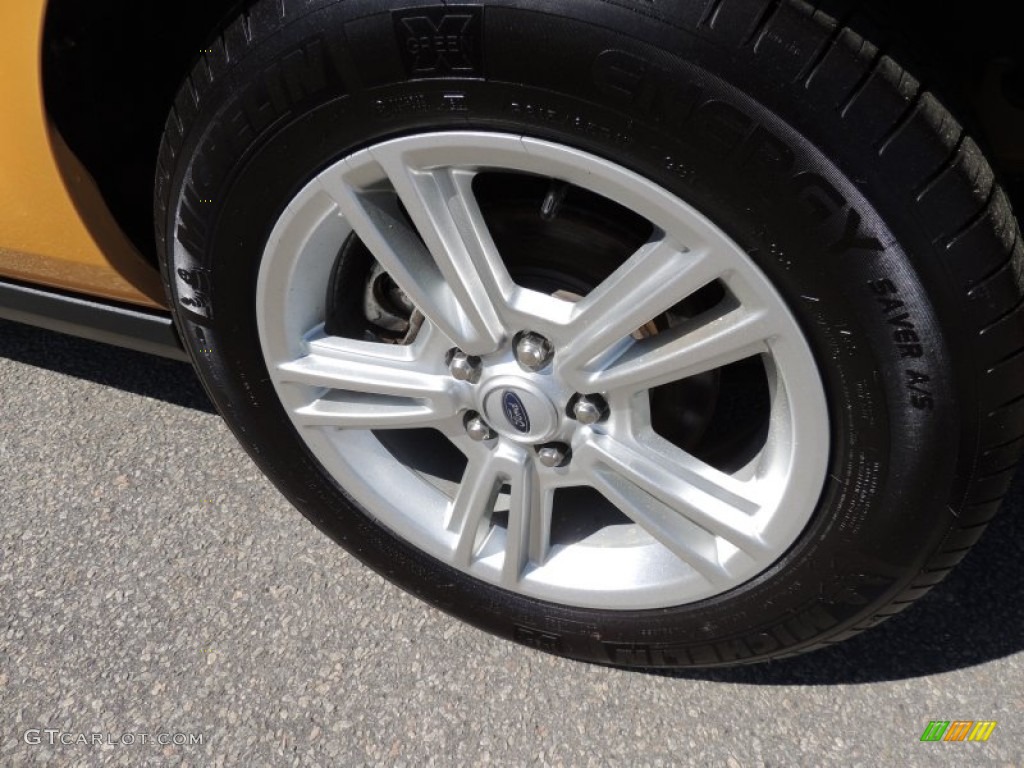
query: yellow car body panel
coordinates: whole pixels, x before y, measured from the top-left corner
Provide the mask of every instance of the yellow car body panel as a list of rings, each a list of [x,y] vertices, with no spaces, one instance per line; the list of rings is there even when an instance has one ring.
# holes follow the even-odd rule
[[[147,307],[166,307],[158,271],[145,261],[116,224],[94,182],[47,119],[43,99],[40,49],[47,0],[21,0],[0,3],[0,29],[4,30],[4,45],[0,47],[0,206],[0,276]]]

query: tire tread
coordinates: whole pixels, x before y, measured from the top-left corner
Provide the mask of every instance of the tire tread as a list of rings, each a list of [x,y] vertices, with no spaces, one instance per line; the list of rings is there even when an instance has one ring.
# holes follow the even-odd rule
[[[996,515],[1024,451],[1024,372],[1016,367],[1024,361],[1024,251],[1015,214],[981,150],[939,98],[903,69],[880,44],[878,48],[849,25],[857,10],[851,4],[837,19],[813,8],[823,38],[792,80],[834,106],[845,119],[872,137],[879,159],[896,180],[913,190],[909,199],[940,249],[946,265],[961,287],[966,320],[974,327],[978,344],[980,439],[975,470],[959,508],[953,512],[947,533],[914,577],[873,614],[802,650],[825,646],[869,628],[904,610],[945,578],[973,546]],[[761,13],[771,21],[782,16],[786,8],[762,2]],[[772,658],[794,655],[788,648]],[[783,6],[796,7],[802,3],[786,2]],[[714,3],[715,15],[723,4]]]

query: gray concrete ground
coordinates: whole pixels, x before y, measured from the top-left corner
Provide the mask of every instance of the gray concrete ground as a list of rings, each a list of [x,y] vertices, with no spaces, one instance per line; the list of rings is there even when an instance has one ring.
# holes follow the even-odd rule
[[[1024,472],[991,531],[949,580],[903,616],[830,651],[782,663],[739,670],[660,675],[629,672],[569,662],[492,638],[423,605],[367,570],[316,531],[265,481],[209,406],[189,367],[7,323],[0,326],[0,765],[487,765],[865,765],[1024,765]],[[986,744],[920,743],[927,722],[938,719],[998,720]],[[94,735],[119,744],[82,744]]]

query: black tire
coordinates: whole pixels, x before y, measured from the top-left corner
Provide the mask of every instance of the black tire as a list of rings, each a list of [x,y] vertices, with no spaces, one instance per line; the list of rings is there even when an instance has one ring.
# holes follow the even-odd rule
[[[896,614],[936,585],[979,538],[1007,490],[1024,447],[1024,247],[1009,203],[977,146],[937,99],[887,54],[802,1],[694,0],[654,4],[592,0],[504,0],[450,8],[429,2],[400,12],[377,0],[264,0],[234,22],[200,59],[177,96],[161,146],[155,198],[156,228],[167,286],[181,331],[210,396],[245,447],[286,496],[313,522],[371,567],[419,597],[489,632],[567,657],[632,666],[706,666],[784,657],[839,642]],[[788,552],[760,576],[720,596],[670,609],[604,612],[544,603],[478,581],[422,553],[379,524],[331,479],[298,436],[270,384],[255,326],[255,283],[261,255],[272,224],[299,189],[325,166],[371,143],[416,132],[453,128],[516,131],[588,151],[627,167],[689,202],[727,232],[768,275],[800,322],[822,371],[833,427],[829,477],[811,522]],[[444,30],[444,18],[459,14],[458,33],[416,58],[399,23],[412,14]]]

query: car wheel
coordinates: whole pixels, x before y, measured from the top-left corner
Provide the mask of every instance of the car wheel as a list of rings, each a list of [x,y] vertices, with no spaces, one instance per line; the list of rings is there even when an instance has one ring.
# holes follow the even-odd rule
[[[1024,255],[1010,207],[980,152],[947,110],[896,62],[826,15],[800,3],[745,0],[635,5],[561,0],[390,7],[375,1],[298,3],[259,2],[210,45],[180,91],[162,143],[156,190],[156,228],[176,320],[210,396],[251,455],[301,512],[367,564],[411,592],[480,628],[560,655],[624,665],[670,667],[762,660],[821,647],[878,623],[929,591],[977,539],[1005,492],[1024,443]]]

